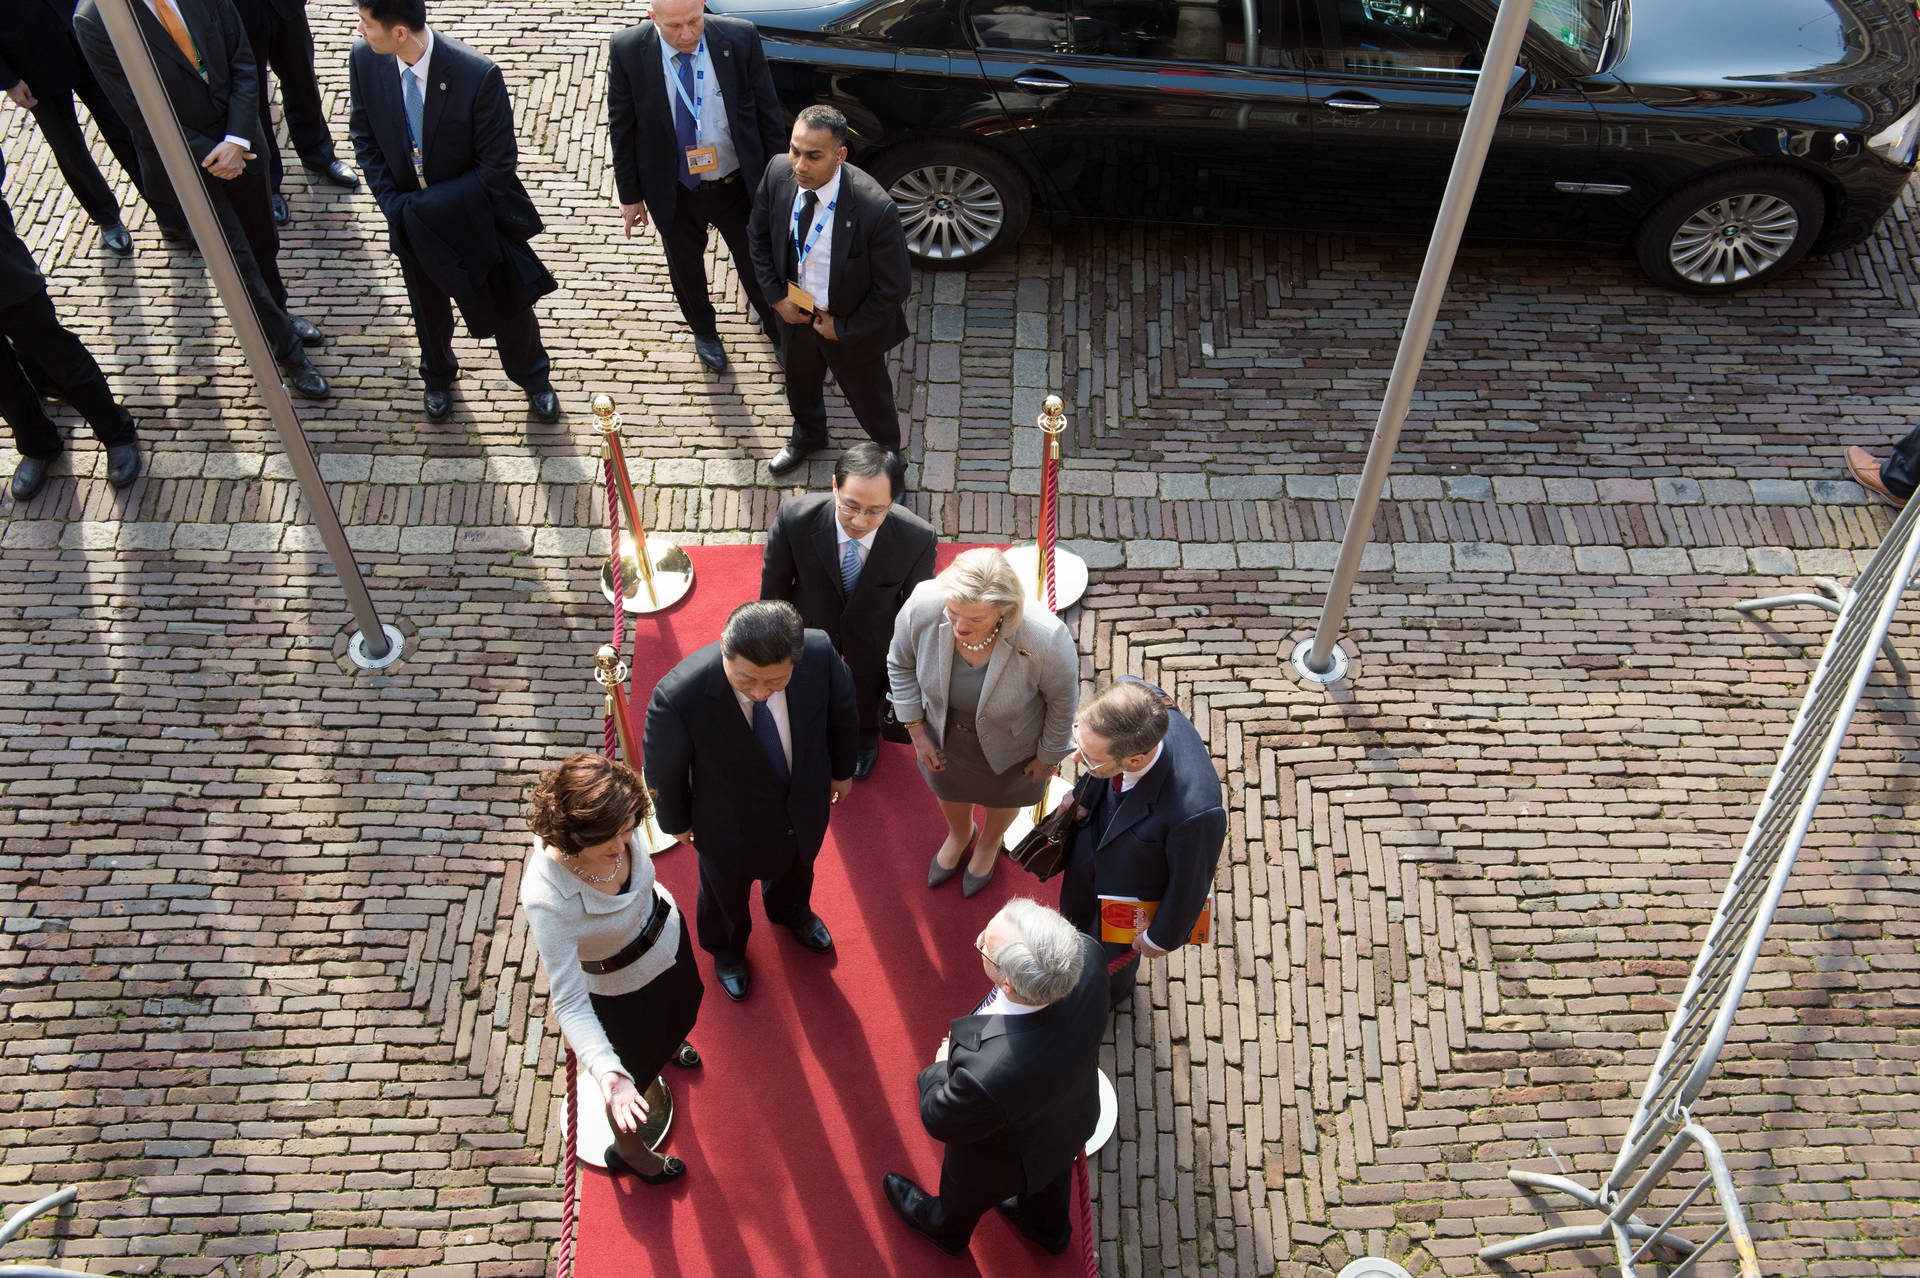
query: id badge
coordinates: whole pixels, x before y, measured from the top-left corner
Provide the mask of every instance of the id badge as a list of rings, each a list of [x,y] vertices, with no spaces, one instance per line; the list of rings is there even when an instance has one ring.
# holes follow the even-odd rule
[[[696,175],[712,171],[717,168],[717,152],[714,146],[686,148],[685,153],[689,174]]]
[[[787,299],[794,305],[808,316],[812,316],[815,310],[815,304],[813,296],[794,282],[789,282],[787,288]]]

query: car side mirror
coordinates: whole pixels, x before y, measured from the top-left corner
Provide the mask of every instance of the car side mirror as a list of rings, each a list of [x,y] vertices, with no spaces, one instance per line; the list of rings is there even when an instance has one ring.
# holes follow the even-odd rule
[[[1507,89],[1503,97],[1502,112],[1511,110],[1532,93],[1537,83],[1536,78],[1531,69],[1517,63],[1512,72]]]

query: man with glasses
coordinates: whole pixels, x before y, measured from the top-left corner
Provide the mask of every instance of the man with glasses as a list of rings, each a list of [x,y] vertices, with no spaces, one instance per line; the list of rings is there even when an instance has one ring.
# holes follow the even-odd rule
[[[832,491],[783,501],[770,530],[763,565],[761,599],[793,602],[808,627],[826,632],[851,669],[859,710],[860,737],[853,777],[867,778],[877,760],[881,702],[887,682],[886,659],[899,611],[914,588],[934,575],[936,535],[930,524],[895,503],[903,487],[905,463],[900,455],[868,440],[848,449],[835,466]]]

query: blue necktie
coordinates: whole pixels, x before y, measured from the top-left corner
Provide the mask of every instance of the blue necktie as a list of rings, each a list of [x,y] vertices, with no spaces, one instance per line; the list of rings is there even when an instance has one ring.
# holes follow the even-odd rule
[[[677,52],[675,59],[679,80],[686,96],[675,95],[674,111],[675,129],[680,148],[681,183],[689,190],[694,189],[701,182],[688,168],[685,152],[697,146],[697,135],[694,121],[688,106],[694,95],[694,84],[691,55]]]
[[[859,578],[862,568],[858,544],[849,539],[845,544],[845,548],[840,567],[840,571],[844,595],[850,598]]]
[[[404,86],[404,105],[416,166],[421,165],[424,149],[424,104],[422,92],[417,75],[410,70],[403,74]]]
[[[757,741],[769,765],[780,782],[784,785],[790,781],[790,771],[781,742],[777,726],[767,701],[754,701],[752,707],[752,728]]]

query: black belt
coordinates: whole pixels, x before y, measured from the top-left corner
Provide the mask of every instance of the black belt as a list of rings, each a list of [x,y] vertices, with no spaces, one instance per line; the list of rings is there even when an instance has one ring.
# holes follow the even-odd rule
[[[740,180],[740,170],[736,171],[724,177],[711,179],[701,179],[701,186],[718,186],[733,183]]]
[[[595,960],[580,959],[580,968],[590,975],[604,975],[620,971],[636,962],[647,953],[658,939],[667,921],[670,911],[665,899],[655,891],[652,912],[637,936],[619,951],[605,959]]]

